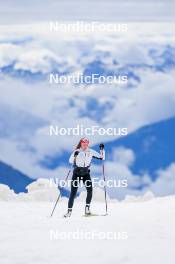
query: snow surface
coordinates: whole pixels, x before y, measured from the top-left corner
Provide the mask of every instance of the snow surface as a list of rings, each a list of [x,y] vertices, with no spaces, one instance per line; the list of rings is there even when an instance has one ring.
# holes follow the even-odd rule
[[[119,263],[136,264],[165,264],[173,264],[175,257],[174,245],[175,231],[174,227],[175,217],[175,196],[171,196],[160,198],[153,198],[148,201],[138,201],[137,203],[130,201],[109,203],[109,215],[88,218],[82,217],[84,210],[84,203],[76,200],[72,216],[69,220],[62,217],[67,207],[67,199],[62,199],[56,209],[54,216],[50,219],[49,215],[53,207],[53,203],[49,202],[8,202],[0,201],[0,208],[1,213],[0,224],[0,242],[1,246],[0,255],[1,263],[6,264],[30,264],[59,263],[63,264],[86,263],[106,263],[115,264]],[[91,234],[107,234],[110,232],[114,232],[118,234],[117,239],[99,239],[99,235],[92,239],[84,238],[88,231]],[[92,202],[92,212],[104,213],[104,204],[100,202]],[[75,234],[81,234],[82,236],[76,239]]]
[[[0,201],[38,201],[36,202],[43,201],[55,201],[57,198],[59,194],[59,191],[56,185],[52,181],[52,184],[50,184],[50,180],[41,178],[36,181],[28,185],[26,188],[28,192],[26,193],[21,193],[17,194],[11,189],[6,185],[2,184],[0,184]]]

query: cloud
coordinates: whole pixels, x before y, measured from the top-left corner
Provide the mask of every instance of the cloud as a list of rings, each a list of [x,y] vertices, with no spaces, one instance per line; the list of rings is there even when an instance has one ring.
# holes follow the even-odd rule
[[[22,51],[22,47],[9,43],[0,43],[0,67],[4,67],[12,64],[19,56]]]
[[[31,41],[28,42],[20,45],[18,44],[4,43],[0,43],[0,66],[3,70],[4,67],[12,66],[13,71],[23,70],[24,71],[28,71],[34,74],[34,73],[40,73],[45,74],[52,71],[53,70],[53,66],[59,65],[59,59],[54,52],[50,50],[38,45],[34,42],[31,45]]]
[[[127,166],[131,166],[135,160],[135,156],[133,151],[131,149],[127,149],[123,147],[119,147],[119,148],[114,149],[112,156],[113,156],[113,161],[115,161],[119,163]]]
[[[33,73],[42,72],[43,74],[52,71],[52,63],[56,62],[56,55],[52,52],[46,49],[32,49],[31,47],[31,50],[24,52],[20,55],[17,62],[15,63],[14,68],[16,70],[20,70],[31,71],[31,73]]]
[[[175,163],[173,163],[168,166],[168,167],[164,169],[159,169],[161,170],[157,171],[157,175],[158,177],[155,182],[151,183],[149,189],[157,196],[171,195],[174,194],[175,190]]]

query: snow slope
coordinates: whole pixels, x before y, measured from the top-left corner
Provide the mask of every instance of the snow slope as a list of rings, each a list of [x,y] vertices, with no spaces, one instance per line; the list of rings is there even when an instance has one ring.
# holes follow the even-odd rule
[[[113,264],[149,264],[173,264],[175,256],[174,245],[175,231],[174,227],[175,217],[175,196],[160,198],[154,198],[148,201],[138,202],[127,201],[123,202],[111,202],[109,205],[109,215],[105,217],[101,216],[88,218],[82,217],[84,205],[81,201],[76,201],[72,217],[69,219],[63,219],[62,216],[66,209],[67,201],[63,199],[57,209],[53,218],[49,218],[48,216],[54,204],[47,202],[0,202],[0,209],[1,213],[0,224],[0,242],[1,246],[0,255],[1,263],[6,264],[38,264],[53,263],[70,264],[79,263],[104,264],[108,263]],[[104,204],[99,202],[94,202],[92,208],[94,212],[102,213],[104,209]],[[114,239],[109,239],[106,235],[106,239],[99,239],[99,234],[108,234],[110,231],[119,235]],[[66,239],[68,234],[74,233],[83,235],[77,239],[70,236],[70,239]],[[83,239],[88,234],[96,234],[95,239]],[[62,239],[59,238],[62,233]]]

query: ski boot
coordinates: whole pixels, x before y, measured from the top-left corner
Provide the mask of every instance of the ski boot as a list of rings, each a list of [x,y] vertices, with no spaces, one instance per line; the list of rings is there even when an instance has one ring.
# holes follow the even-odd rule
[[[85,216],[89,216],[93,214],[91,212],[90,209],[90,205],[88,204],[86,204],[85,209]]]
[[[68,209],[67,213],[64,215],[64,218],[67,218],[71,216],[72,210],[73,209]]]

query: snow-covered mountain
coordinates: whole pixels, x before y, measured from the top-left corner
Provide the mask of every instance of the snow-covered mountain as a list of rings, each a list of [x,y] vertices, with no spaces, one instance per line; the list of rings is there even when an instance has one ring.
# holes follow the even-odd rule
[[[149,177],[151,181],[147,183],[148,190],[151,182],[155,182],[159,177],[158,170],[166,170],[171,164],[175,163],[175,157],[173,149],[175,148],[173,127],[175,127],[175,118],[171,118],[154,124],[143,127],[123,138],[110,142],[106,142],[105,146],[107,154],[107,162],[116,163],[123,162],[127,164],[127,156],[120,157],[120,149],[132,151],[135,159],[128,166],[133,175],[140,175],[141,179],[146,173]],[[28,184],[33,181],[27,176],[7,165],[1,162],[0,165],[0,183],[6,184],[16,192],[23,192]],[[40,162],[40,165],[50,171],[59,169],[60,165],[67,167],[68,165],[68,160],[70,153],[65,151],[62,155],[50,156],[45,157],[45,159]],[[125,173],[122,175],[121,171],[116,168],[113,178],[120,176],[121,179],[126,177]],[[145,188],[145,183],[141,181],[139,184],[132,188],[136,190]],[[68,196],[70,191],[62,187],[60,190],[63,196]],[[117,192],[115,196],[112,190],[108,189],[109,196],[111,192],[113,197],[119,198]],[[111,177],[110,172],[107,164],[107,178]],[[92,166],[92,175],[95,175],[95,167]],[[92,147],[98,151],[98,144]],[[119,150],[115,161],[114,159],[115,153]],[[100,166],[100,162],[95,162],[96,166]],[[59,173],[56,177],[62,178]]]
[[[18,170],[14,168],[13,167],[8,165],[1,161],[0,162],[0,184],[3,184],[7,185],[17,193],[22,192],[26,192],[26,186],[33,182],[33,179],[32,179],[26,175],[22,173]]]
[[[149,125],[145,126],[126,136],[110,142],[106,142],[105,146],[107,154],[107,159],[113,159],[113,153],[116,148],[122,147],[127,149],[131,149],[135,154],[135,160],[133,165],[132,163],[132,171],[137,174],[148,171],[153,179],[155,178],[154,172],[161,168],[165,168],[173,162],[175,161],[175,154],[172,150],[175,148],[174,135],[175,122],[175,118],[172,118]],[[50,169],[54,169],[58,167],[62,163],[67,163],[70,153],[65,151],[62,155],[48,156],[42,161],[42,165]],[[98,151],[99,148],[98,145],[91,146]]]
[[[157,123],[143,127],[123,138],[121,138],[110,143],[106,144],[106,148],[109,155],[112,159],[112,153],[115,148],[122,147],[131,149],[135,154],[135,159],[132,165],[131,169],[133,173],[137,174],[141,174],[146,172],[150,175],[153,180],[158,176],[154,173],[160,169],[164,169],[170,165],[171,163],[175,162],[175,152],[173,151],[175,148],[174,132],[175,126],[175,118],[170,119],[161,121]]]
[[[168,43],[162,43],[158,44],[148,43],[144,46],[142,42],[136,44],[137,46],[133,48],[133,44],[128,44],[124,43],[123,49],[127,52],[124,55],[122,50],[118,55],[121,43],[115,50],[113,45],[117,45],[117,39],[111,37],[107,40],[104,39],[101,48],[97,40],[93,40],[93,45],[87,40],[86,46],[83,40],[74,41],[73,48],[76,53],[78,48],[80,48],[79,53],[73,56],[69,53],[67,57],[61,52],[57,51],[52,47],[44,48],[40,50],[32,46],[35,44],[35,40],[27,40],[25,45],[29,47],[26,49],[23,42],[9,44],[5,42],[0,44],[0,50],[4,53],[1,64],[1,76],[21,79],[30,83],[44,81],[48,81],[48,73],[57,73],[61,75],[69,75],[74,74],[81,69],[82,74],[85,76],[93,74],[98,74],[104,76],[127,75],[129,81],[128,84],[128,88],[132,85],[132,80],[135,81],[134,86],[141,82],[143,77],[141,73],[142,71],[151,72],[160,72],[167,73],[175,68],[175,45]],[[68,47],[68,43],[65,43],[65,48],[69,52]],[[64,41],[60,41],[60,45],[64,45]],[[14,52],[15,49],[16,55]]]

